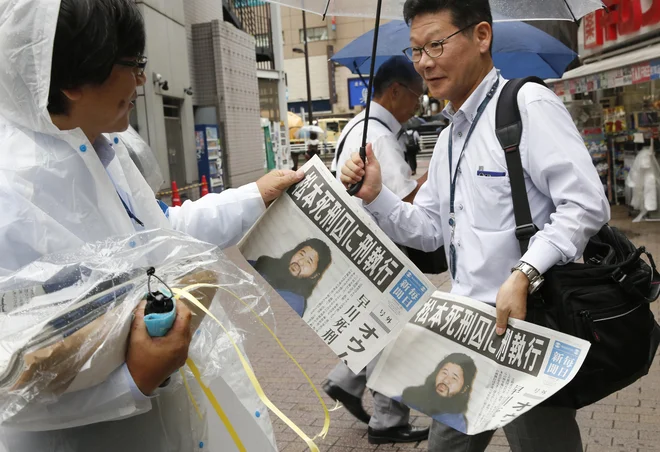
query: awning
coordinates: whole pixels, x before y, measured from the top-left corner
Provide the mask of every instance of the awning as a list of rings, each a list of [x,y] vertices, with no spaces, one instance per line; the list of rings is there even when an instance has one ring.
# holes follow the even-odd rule
[[[650,46],[635,50],[628,53],[621,54],[592,63],[584,65],[572,70],[565,72],[561,79],[546,80],[550,83],[577,78],[600,73],[610,70],[630,66],[638,63],[655,59],[660,57],[660,44],[655,44]]]

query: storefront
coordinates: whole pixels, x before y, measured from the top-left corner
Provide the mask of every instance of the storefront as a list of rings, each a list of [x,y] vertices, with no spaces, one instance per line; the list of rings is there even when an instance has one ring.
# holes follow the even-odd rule
[[[656,151],[660,150],[660,146],[657,140],[660,123],[660,0],[611,0],[605,2],[610,8],[610,12],[599,11],[586,16],[581,23],[579,33],[579,52],[584,64],[576,69],[566,72],[561,80],[550,81],[549,85],[565,102],[583,136],[598,170],[611,203],[630,205],[632,191],[626,188],[625,181],[638,153],[646,147],[653,146]]]

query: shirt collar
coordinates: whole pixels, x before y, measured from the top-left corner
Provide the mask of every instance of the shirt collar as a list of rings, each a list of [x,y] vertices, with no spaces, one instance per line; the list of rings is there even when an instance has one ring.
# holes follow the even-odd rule
[[[395,136],[398,134],[402,126],[397,120],[391,112],[379,104],[375,101],[371,101],[371,107],[370,114],[372,117],[376,117],[384,122],[390,129]]]
[[[492,86],[500,75],[494,66],[475,90],[462,105],[456,113],[451,102],[446,106],[442,113],[444,117],[451,121],[453,121],[460,111],[471,124],[477,113],[478,108],[483,100],[487,95]]]
[[[93,146],[101,162],[106,169],[114,158],[116,154],[111,142],[103,135],[100,135],[94,142]]]

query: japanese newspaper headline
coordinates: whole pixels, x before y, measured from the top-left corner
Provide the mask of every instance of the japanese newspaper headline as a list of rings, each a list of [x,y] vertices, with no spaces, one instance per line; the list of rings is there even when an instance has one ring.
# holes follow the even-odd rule
[[[352,370],[357,372],[364,368],[403,328],[420,306],[424,304],[434,290],[433,286],[399,249],[377,226],[371,218],[346,192],[345,188],[335,179],[317,156],[304,165],[305,178],[274,203],[267,212],[248,233],[239,245],[241,252],[254,268]]]
[[[436,291],[416,314],[397,339],[386,348],[374,371],[368,384],[374,390],[404,403],[464,433],[475,434],[501,427],[550,397],[570,382],[577,373],[588,353],[590,344],[586,341],[520,320],[510,319],[506,332],[502,337],[495,334],[496,312],[494,307],[468,298]]]

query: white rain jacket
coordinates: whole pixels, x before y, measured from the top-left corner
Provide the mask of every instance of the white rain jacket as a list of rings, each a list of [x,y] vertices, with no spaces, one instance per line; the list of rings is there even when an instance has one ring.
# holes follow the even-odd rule
[[[632,193],[631,206],[637,210],[644,212],[652,212],[659,209],[660,195],[660,166],[654,155],[654,150],[650,147],[646,147],[637,154],[626,181],[626,186],[632,188]]]
[[[224,248],[237,242],[266,208],[255,184],[207,196],[200,200],[169,209],[169,221],[154,196],[154,192],[137,168],[122,140],[136,151],[135,135],[110,135],[96,143],[105,149],[105,161],[81,130],[61,131],[54,126],[47,111],[53,43],[61,0],[1,0],[0,5],[0,213],[0,275],[8,274],[43,255],[77,248],[84,243],[132,233],[138,227],[129,217],[118,195],[122,192],[136,217],[148,228],[173,228]],[[20,430],[9,426],[0,426],[0,452],[26,452],[45,451],[54,452],[101,451],[144,452],[186,452],[193,449],[185,390],[151,399],[140,394],[124,365],[101,385],[72,394],[49,406],[30,406],[20,414],[31,421]],[[242,381],[246,388],[240,398],[247,407],[261,404],[246,379]],[[266,435],[273,437],[268,416],[262,416],[259,422]],[[209,419],[223,429],[214,413]],[[156,177],[152,184],[160,185]]]

